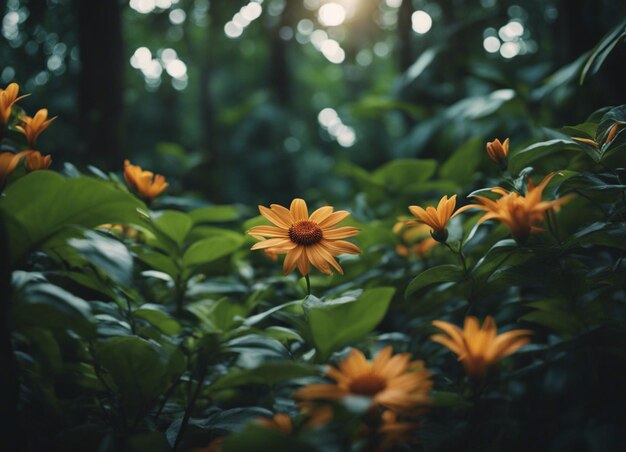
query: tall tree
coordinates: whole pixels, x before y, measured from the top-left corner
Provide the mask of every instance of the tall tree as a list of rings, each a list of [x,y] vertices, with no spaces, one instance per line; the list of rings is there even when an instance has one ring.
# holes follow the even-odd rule
[[[123,77],[124,71],[123,45],[120,4],[115,0],[91,2],[80,0],[74,0],[77,13],[81,70],[79,80],[79,101],[81,144],[81,151],[92,155],[91,160],[106,168],[119,166],[118,162],[122,157],[123,115]]]

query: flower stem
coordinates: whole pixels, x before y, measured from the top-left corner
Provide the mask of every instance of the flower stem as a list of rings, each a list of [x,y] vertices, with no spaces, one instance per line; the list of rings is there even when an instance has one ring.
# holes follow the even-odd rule
[[[309,274],[307,273],[305,276],[305,278],[307,286],[307,296],[310,296],[311,294],[311,286]]]
[[[467,267],[465,257],[462,251],[462,246],[460,243],[458,250],[455,250],[451,245],[446,242],[443,244],[455,254],[458,256],[459,260],[462,265],[464,273],[467,274]]]

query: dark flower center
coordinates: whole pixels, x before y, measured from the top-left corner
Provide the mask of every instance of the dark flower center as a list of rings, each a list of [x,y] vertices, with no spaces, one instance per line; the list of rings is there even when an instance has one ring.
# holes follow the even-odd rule
[[[297,244],[306,246],[315,244],[322,240],[323,236],[322,230],[317,223],[307,220],[303,220],[295,223],[290,227],[288,232],[291,241]]]
[[[371,374],[366,374],[356,378],[350,382],[349,389],[351,393],[367,396],[373,396],[380,392],[386,388],[386,381],[384,378]]]

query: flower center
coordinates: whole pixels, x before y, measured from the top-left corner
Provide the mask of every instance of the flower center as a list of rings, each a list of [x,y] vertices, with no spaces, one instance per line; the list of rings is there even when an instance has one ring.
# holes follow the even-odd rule
[[[384,378],[371,374],[364,374],[352,380],[349,385],[349,389],[351,393],[367,396],[373,396],[386,388],[386,381]]]
[[[290,227],[288,232],[291,241],[297,244],[306,246],[315,244],[322,240],[323,236],[322,230],[317,223],[307,220],[302,220],[295,223]]]

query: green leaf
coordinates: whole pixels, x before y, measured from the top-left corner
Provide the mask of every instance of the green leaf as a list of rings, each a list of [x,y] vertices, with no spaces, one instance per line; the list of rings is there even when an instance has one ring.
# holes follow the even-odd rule
[[[570,247],[573,243],[584,244],[590,244],[611,247],[626,251],[626,230],[623,223],[607,223],[597,222],[583,229],[575,234],[569,242]]]
[[[145,304],[133,312],[133,316],[146,321],[166,334],[171,335],[178,334],[181,330],[181,326],[178,321],[169,315],[162,306],[154,304]]]
[[[427,180],[435,173],[437,166],[437,162],[433,160],[403,159],[398,159],[390,162],[377,169],[372,175],[372,179],[378,183],[396,191],[406,192],[410,192],[413,187]]]
[[[195,224],[202,223],[216,223],[233,221],[239,219],[239,212],[235,206],[225,205],[214,205],[193,210],[189,214]]]
[[[591,54],[580,74],[580,84],[582,85],[589,74],[595,74],[600,68],[605,60],[613,49],[626,35],[626,19],[617,26],[606,34],[596,46],[592,49]]]
[[[99,365],[106,371],[106,375],[111,381],[119,392],[123,405],[127,411],[127,415],[149,409],[163,391],[167,388],[174,376],[178,376],[183,370],[183,361],[178,350],[172,352],[157,344],[135,336],[124,336],[111,338],[96,344],[96,356]]]
[[[115,282],[123,286],[128,287],[131,285],[133,272],[133,260],[130,253],[124,244],[117,240],[105,236],[92,231],[86,231],[83,239],[70,239],[68,243],[72,247],[84,258],[95,265],[107,275]]]
[[[193,221],[190,216],[182,212],[171,210],[167,210],[153,214],[153,223],[155,227],[178,245],[182,244],[193,225]]]
[[[565,337],[572,337],[578,334],[585,329],[585,324],[578,319],[573,313],[563,311],[543,310],[536,310],[520,318],[519,321],[523,321],[533,323],[544,326],[556,332]]]
[[[409,284],[405,293],[405,299],[420,290],[429,286],[445,282],[458,282],[464,277],[464,271],[460,266],[452,264],[446,264],[432,267],[422,272],[413,279]]]
[[[533,144],[513,154],[509,160],[511,171],[516,173],[533,162],[559,152],[568,151],[580,151],[581,147],[574,141],[567,139],[554,139],[547,141]]]
[[[190,246],[183,256],[183,265],[188,268],[207,264],[218,259],[234,252],[240,248],[244,241],[243,237],[226,236],[210,237],[199,241]]]
[[[31,325],[51,329],[70,329],[85,337],[91,337],[95,332],[95,322],[89,304],[84,300],[79,298],[59,287],[48,283],[36,283],[27,285],[16,293],[16,302],[13,309],[13,315],[14,321],[19,327]]]
[[[242,323],[236,318],[241,317],[245,317],[249,311],[245,306],[240,303],[234,302],[225,297],[217,301],[208,299],[195,302],[189,304],[184,308],[190,312],[202,322],[201,326],[207,331],[228,331]]]
[[[316,348],[322,357],[326,357],[332,352],[349,343],[359,339],[373,330],[383,318],[388,308],[395,291],[393,287],[379,287],[372,289],[368,289],[362,292],[358,298],[346,297],[325,302],[311,296],[307,298],[304,304],[305,313]]]
[[[266,385],[270,386],[283,381],[317,375],[320,371],[317,367],[306,364],[289,361],[277,361],[264,363],[257,367],[249,369],[235,370],[217,380],[210,388],[211,392],[239,386],[252,385]]]
[[[150,250],[143,246],[137,246],[132,248],[138,259],[148,265],[151,269],[160,271],[166,273],[174,278],[178,275],[179,269],[176,264],[176,263],[170,256],[157,251]]]
[[[0,199],[0,208],[5,218],[9,243],[10,260],[14,263],[20,259],[30,250],[39,246],[63,227],[71,225],[78,225],[89,228],[95,227],[106,223],[126,223],[139,222],[137,208],[145,208],[144,204],[130,194],[114,187],[111,183],[86,177],[67,179],[51,171],[42,170],[30,173],[6,189],[4,198]]]
[[[451,180],[460,185],[470,183],[473,179],[475,171],[485,153],[483,147],[483,140],[479,137],[468,141],[452,154],[440,168],[439,173],[440,177]]]
[[[574,61],[562,67],[545,79],[543,85],[532,91],[531,96],[533,100],[539,101],[547,98],[562,89],[567,87],[572,81],[578,79],[586,60],[589,56],[590,52],[585,52]]]

